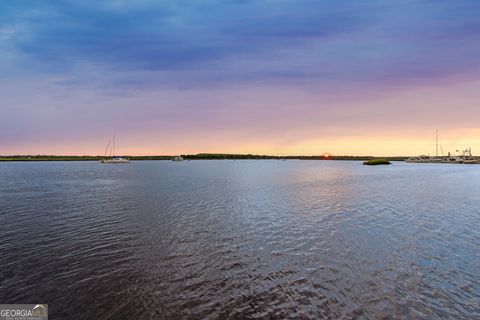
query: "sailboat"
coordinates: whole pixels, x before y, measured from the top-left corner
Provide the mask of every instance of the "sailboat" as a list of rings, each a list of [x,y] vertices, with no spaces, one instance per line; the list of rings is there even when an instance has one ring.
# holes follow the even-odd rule
[[[108,164],[117,163],[128,163],[130,162],[127,158],[115,155],[115,134],[113,137],[113,141],[112,145],[110,145],[110,141],[108,142],[107,147],[105,151],[104,157],[105,158],[100,160],[100,163]],[[109,154],[107,158],[107,153]]]

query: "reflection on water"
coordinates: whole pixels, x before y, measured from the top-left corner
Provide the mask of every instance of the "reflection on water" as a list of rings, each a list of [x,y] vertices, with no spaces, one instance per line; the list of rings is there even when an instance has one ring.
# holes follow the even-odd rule
[[[178,163],[157,161],[108,166],[90,162],[0,163],[0,302],[5,303],[48,303],[52,319],[162,319],[289,318],[293,319],[344,318],[374,319],[381,318],[480,318],[480,167],[474,166],[396,163],[387,167],[367,167],[358,162],[312,161],[186,161]]]

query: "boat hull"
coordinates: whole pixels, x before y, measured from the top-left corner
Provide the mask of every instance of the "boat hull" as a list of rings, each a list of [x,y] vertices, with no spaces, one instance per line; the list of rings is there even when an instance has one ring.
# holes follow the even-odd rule
[[[100,163],[107,164],[116,164],[129,163],[130,161],[126,159],[123,159],[119,160],[101,160]]]
[[[464,160],[463,163],[466,164],[480,164],[480,160]]]

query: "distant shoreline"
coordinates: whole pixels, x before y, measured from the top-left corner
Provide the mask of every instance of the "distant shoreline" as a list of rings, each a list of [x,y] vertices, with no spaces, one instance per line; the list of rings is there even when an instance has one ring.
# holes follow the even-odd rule
[[[314,156],[276,156],[266,155],[244,154],[211,154],[201,153],[203,154],[185,155],[180,155],[186,160],[352,160],[363,161],[378,158],[386,159],[392,161],[404,161],[408,157],[386,157],[364,156]],[[0,156],[0,162],[13,161],[99,161],[106,158],[101,156],[65,156],[43,155],[12,155],[10,156]],[[124,156],[133,161],[158,160],[173,160],[174,156],[169,156],[164,155],[160,156]]]

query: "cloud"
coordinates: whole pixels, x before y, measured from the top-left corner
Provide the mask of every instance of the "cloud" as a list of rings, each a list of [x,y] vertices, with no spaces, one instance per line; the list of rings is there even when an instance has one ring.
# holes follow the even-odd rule
[[[28,66],[30,72],[63,74],[74,79],[69,81],[91,83],[89,72],[84,75],[81,66],[87,64],[96,68],[106,75],[111,72],[113,78],[103,77],[99,86],[127,85],[132,76],[147,88],[158,86],[188,86],[192,87],[243,83],[252,81],[269,82],[314,83],[319,86],[354,82],[403,82],[426,78],[431,79],[465,72],[478,71],[480,24],[475,16],[480,4],[474,1],[394,1],[314,1],[308,0],[286,1],[110,1],[102,2],[90,1],[8,1],[2,5],[3,43],[7,51],[18,56],[16,67]]]

